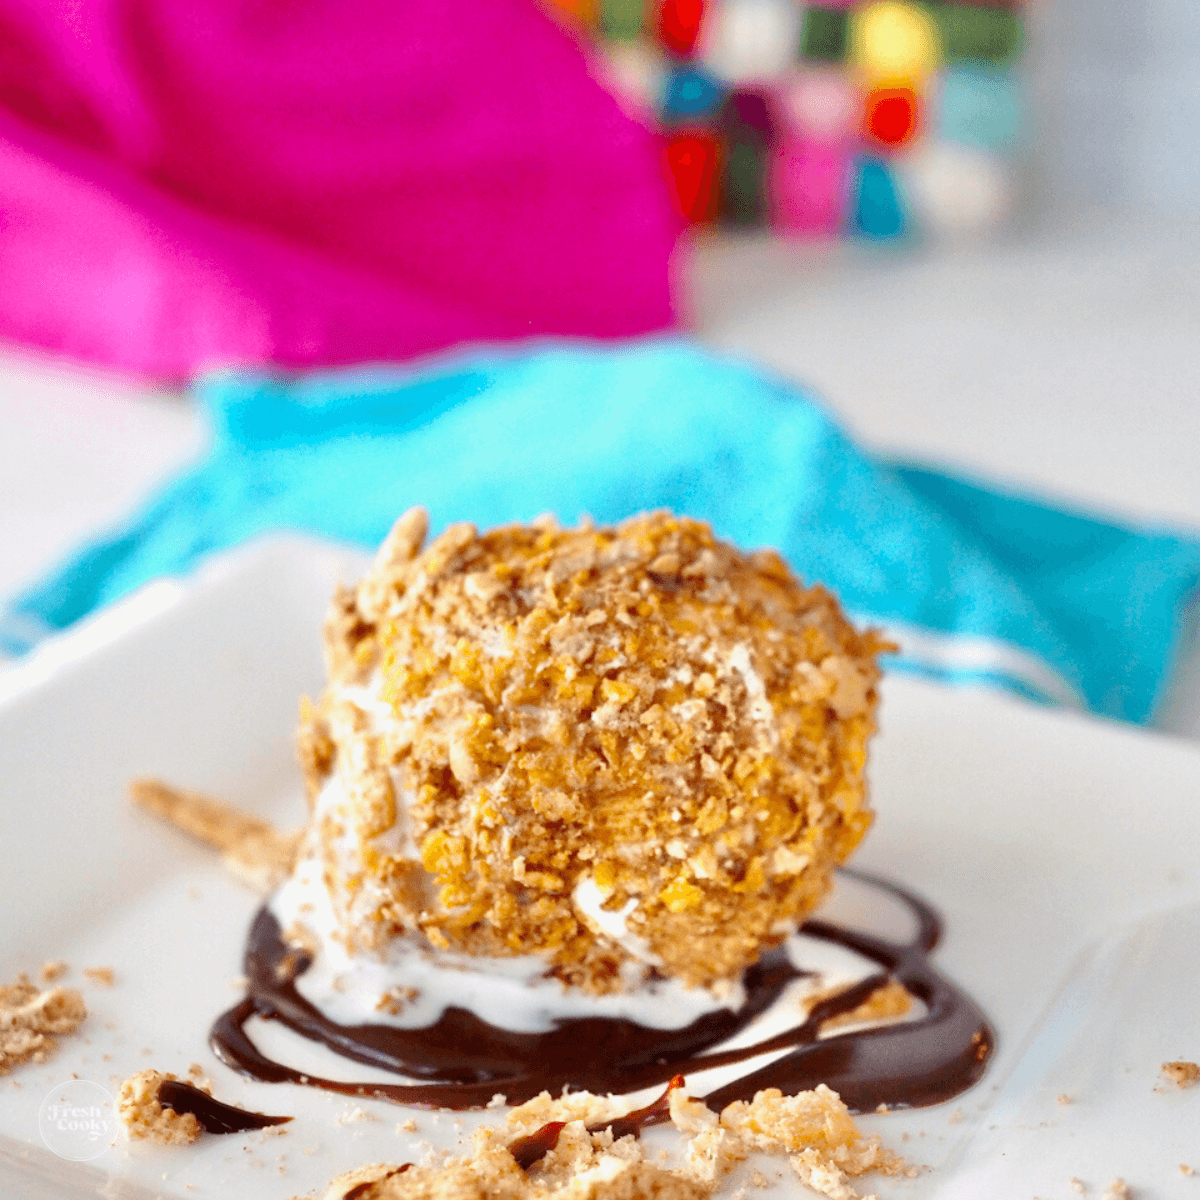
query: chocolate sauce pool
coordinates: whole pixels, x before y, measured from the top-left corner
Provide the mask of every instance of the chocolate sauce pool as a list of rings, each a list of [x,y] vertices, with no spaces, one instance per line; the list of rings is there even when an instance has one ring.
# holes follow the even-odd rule
[[[564,1088],[622,1094],[715,1067],[744,1062],[768,1052],[787,1052],[702,1098],[713,1111],[772,1086],[790,1095],[825,1082],[855,1112],[934,1104],[958,1095],[980,1079],[995,1045],[994,1033],[977,1005],[929,963],[942,929],[937,913],[920,898],[895,885],[853,870],[844,873],[894,895],[912,910],[918,929],[910,942],[898,943],[815,919],[802,925],[803,933],[853,950],[878,964],[880,971],[815,1006],[804,1021],[773,1037],[735,1050],[712,1050],[773,1005],[789,982],[801,975],[781,949],[770,950],[742,977],[747,1000],[739,1010],[709,1013],[680,1030],[658,1030],[619,1018],[566,1018],[547,1032],[523,1033],[496,1027],[462,1008],[448,1006],[435,1024],[414,1030],[374,1024],[347,1026],[330,1021],[297,991],[294,982],[311,961],[281,940],[278,922],[265,906],[252,923],[245,956],[248,996],[214,1023],[209,1042],[222,1063],[260,1081],[301,1083],[348,1095],[374,1097],[412,1106],[461,1110],[486,1106],[497,1092],[516,1105],[546,1090],[556,1094]],[[254,1015],[279,1022],[349,1058],[417,1080],[408,1084],[348,1083],[302,1073],[261,1054],[244,1029]],[[927,1006],[918,1020],[818,1037],[822,1023],[857,1006],[893,978]]]

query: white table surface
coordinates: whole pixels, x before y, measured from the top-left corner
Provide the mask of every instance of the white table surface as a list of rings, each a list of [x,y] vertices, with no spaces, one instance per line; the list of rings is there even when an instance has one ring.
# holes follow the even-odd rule
[[[1200,530],[1200,223],[1093,222],[1064,230],[1014,234],[991,246],[917,250],[788,244],[757,236],[703,242],[692,255],[693,320],[704,342],[754,357],[811,386],[866,446],[1026,489],[1101,514]],[[0,345],[0,594],[9,594],[48,570],[80,542],[117,523],[154,488],[203,451],[207,433],[188,399],[110,373],[59,362],[18,347]],[[1159,728],[1200,738],[1200,654],[1189,633]]]

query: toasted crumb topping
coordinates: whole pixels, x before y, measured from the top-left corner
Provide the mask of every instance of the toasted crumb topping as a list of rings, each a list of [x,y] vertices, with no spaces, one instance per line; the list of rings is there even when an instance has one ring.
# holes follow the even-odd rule
[[[77,990],[59,986],[43,991],[30,981],[27,975],[21,973],[15,983],[0,986],[0,1076],[26,1061],[45,1062],[55,1049],[55,1038],[75,1031],[88,1014],[81,994]]]
[[[300,834],[280,832],[267,822],[242,812],[223,802],[200,794],[175,788],[157,779],[134,779],[129,786],[130,798],[134,803],[168,822],[197,840],[222,852],[225,865],[241,880],[256,891],[267,894],[285,879],[292,868]]]
[[[679,1088],[670,1093],[671,1122],[686,1138],[679,1168],[668,1168],[648,1161],[642,1144],[629,1135],[614,1142],[611,1129],[589,1134],[588,1129],[629,1111],[629,1103],[584,1092],[553,1099],[548,1092],[509,1112],[505,1126],[477,1130],[471,1152],[438,1165],[375,1164],[341,1175],[330,1184],[324,1200],[606,1200],[704,1200],[716,1191],[732,1169],[754,1152],[784,1154],[800,1180],[833,1200],[854,1200],[860,1195],[849,1180],[870,1171],[912,1175],[916,1170],[880,1145],[878,1138],[862,1136],[835,1092],[825,1087],[786,1098],[776,1090],[761,1091],[752,1102],[731,1105],[719,1117]],[[555,1147],[525,1172],[506,1147],[551,1122],[564,1122]]]
[[[46,961],[40,966],[39,977],[42,983],[51,983],[56,981],[69,971],[69,964],[62,960]]]
[[[149,1069],[137,1073],[122,1083],[118,1098],[118,1112],[131,1138],[146,1139],[169,1145],[185,1145],[194,1142],[204,1130],[194,1113],[180,1113],[161,1104],[158,1098],[159,1087],[165,1081],[178,1079],[174,1074]],[[210,1090],[202,1079],[194,1078],[194,1085],[211,1094]]]
[[[366,947],[418,929],[434,944],[481,954],[540,953],[563,980],[600,991],[616,987],[630,951],[580,908],[575,891],[585,883],[613,913],[632,902],[626,930],[649,948],[659,969],[697,985],[733,978],[825,897],[834,867],[854,849],[871,823],[864,777],[867,741],[874,728],[880,636],[855,632],[823,587],[804,588],[774,551],[739,552],[697,521],[654,512],[610,528],[560,529],[549,520],[479,533],[467,523],[450,527],[422,551],[425,517],[416,509],[400,519],[361,584],[336,596],[325,628],[330,685],[319,705],[304,706],[299,749],[313,796],[336,771],[350,802],[315,821],[308,848],[324,856],[327,884],[353,919],[352,940]],[[353,864],[327,849],[351,832],[363,845]]]
[[[1194,1062],[1182,1061],[1163,1062],[1160,1073],[1163,1078],[1181,1088],[1191,1087],[1200,1082],[1200,1065]]]

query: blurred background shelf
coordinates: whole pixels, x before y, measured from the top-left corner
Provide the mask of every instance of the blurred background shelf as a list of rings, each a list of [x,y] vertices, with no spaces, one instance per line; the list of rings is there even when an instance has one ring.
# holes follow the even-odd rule
[[[1200,218],[1095,216],[1019,232],[987,245],[896,249],[862,244],[787,242],[761,235],[704,235],[682,251],[690,266],[694,326],[705,344],[754,358],[807,385],[865,445],[880,452],[920,460],[1103,514],[1200,530],[1200,402]],[[119,521],[154,488],[203,451],[206,433],[192,402],[106,373],[60,363],[14,346],[0,348],[0,558],[0,592],[10,593],[50,568],[75,545]],[[1181,652],[1172,691],[1157,723],[1163,730],[1200,738],[1200,648],[1192,636]]]
[[[875,449],[936,464],[954,473],[972,473],[1112,515],[1200,526],[1200,379],[1200,220],[1095,217],[1012,235],[990,244],[897,251],[859,243],[832,245],[778,242],[760,235],[706,239],[695,246],[696,324],[708,344],[748,355],[810,385],[863,442]]]

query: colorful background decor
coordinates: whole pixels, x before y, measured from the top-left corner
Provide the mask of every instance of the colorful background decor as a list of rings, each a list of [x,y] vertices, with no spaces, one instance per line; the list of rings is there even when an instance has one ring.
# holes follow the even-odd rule
[[[891,238],[910,234],[940,236],[978,233],[1001,224],[1011,207],[1022,120],[1022,88],[1015,68],[1024,38],[1020,0],[820,0],[547,0],[551,7],[595,43],[605,83],[664,138],[664,156],[680,209],[690,223],[772,227],[802,235]]]

